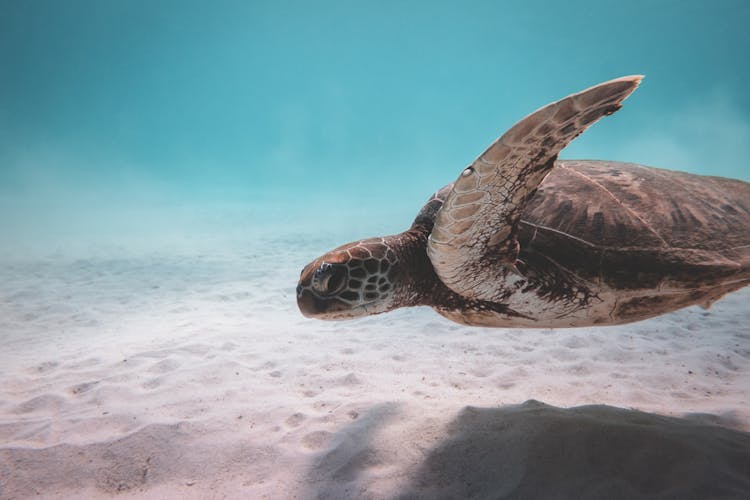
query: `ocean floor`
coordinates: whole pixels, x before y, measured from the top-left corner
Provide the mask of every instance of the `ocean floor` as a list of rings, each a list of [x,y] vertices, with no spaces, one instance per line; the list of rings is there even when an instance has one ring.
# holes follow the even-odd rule
[[[558,330],[520,330],[469,328],[451,323],[424,307],[349,322],[331,323],[305,319],[297,312],[294,288],[302,266],[343,239],[309,239],[292,233],[256,237],[221,251],[108,251],[84,258],[60,255],[9,259],[0,269],[0,498],[242,498],[747,498],[750,480],[750,288],[728,296],[708,310],[690,308],[652,320],[616,327]]]

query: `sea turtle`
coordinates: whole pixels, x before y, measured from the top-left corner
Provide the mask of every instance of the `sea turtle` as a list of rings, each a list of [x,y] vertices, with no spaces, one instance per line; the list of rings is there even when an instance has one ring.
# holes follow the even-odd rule
[[[520,121],[463,170],[455,182],[437,191],[422,208],[410,228],[401,234],[357,241],[334,249],[310,263],[302,271],[297,290],[298,307],[305,316],[326,319],[343,319],[384,312],[406,306],[429,305],[442,315],[461,324],[500,327],[574,327],[619,324],[645,319],[693,304],[706,306],[728,293],[750,284],[750,184],[738,180],[703,176],[611,161],[557,161],[557,155],[567,144],[600,118],[615,112],[640,83],[642,76],[628,76],[605,82],[545,106]]]

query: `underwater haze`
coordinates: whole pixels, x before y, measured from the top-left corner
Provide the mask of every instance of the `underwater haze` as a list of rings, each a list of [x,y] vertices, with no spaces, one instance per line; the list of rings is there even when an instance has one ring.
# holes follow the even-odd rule
[[[209,498],[349,499],[520,498],[746,498],[750,487],[750,286],[728,295],[708,310],[692,307],[627,325],[561,329],[468,327],[451,322],[424,306],[346,321],[319,321],[301,316],[294,291],[304,265],[346,241],[404,231],[430,195],[450,182],[494,140],[521,118],[549,102],[619,76],[645,74],[645,80],[617,113],[600,121],[562,152],[561,158],[616,160],[750,181],[750,2],[745,0],[385,1],[0,0],[0,498],[204,499]]]
[[[563,151],[562,158],[608,159],[750,180],[750,98],[747,92],[750,6],[746,1],[590,1],[366,2],[22,1],[0,1],[0,250],[5,257],[94,252],[96,248],[177,246],[190,252],[202,233],[214,243],[231,233],[239,237],[257,232],[329,233],[348,239],[404,229],[430,194],[454,179],[459,171],[516,121],[542,105],[602,81],[628,74],[646,74],[646,80],[620,113],[601,122]]]

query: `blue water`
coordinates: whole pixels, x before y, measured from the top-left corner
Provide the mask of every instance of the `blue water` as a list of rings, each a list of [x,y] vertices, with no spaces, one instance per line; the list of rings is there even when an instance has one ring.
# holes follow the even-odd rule
[[[746,487],[746,436],[718,434],[716,424],[750,428],[747,311],[750,287],[731,295],[706,312],[695,307],[656,320],[604,328],[516,331],[458,326],[423,306],[345,322],[318,322],[299,315],[294,289],[303,265],[334,246],[359,238],[402,231],[432,192],[455,179],[462,169],[517,120],[550,101],[620,75],[646,74],[646,80],[618,113],[601,121],[562,152],[563,158],[602,158],[750,180],[750,3],[746,0],[477,0],[473,1],[103,0],[0,0],[0,457],[0,491],[11,497],[133,494],[202,496],[351,498],[361,491],[378,498],[395,484],[445,487],[441,494],[466,488],[490,497],[513,491],[582,491],[580,478],[597,469],[605,475],[587,491],[646,485],[648,491],[707,491]],[[533,398],[558,406],[598,403],[692,417],[688,422],[608,409],[599,417],[531,404],[524,408],[552,413],[536,424],[510,405]],[[618,414],[649,430],[648,435],[617,423]],[[613,424],[627,446],[611,446]],[[670,458],[670,463],[652,467],[642,459]],[[713,423],[705,433],[694,423],[698,417]],[[585,442],[564,437],[572,428]]]
[[[625,74],[646,74],[645,82],[622,111],[598,124],[563,152],[563,157],[623,160],[700,173],[750,179],[750,63],[749,3],[742,1],[602,1],[355,2],[0,1],[0,235],[3,254],[87,248],[88,242],[149,242],[186,237],[195,231],[329,231],[347,238],[368,231],[397,231],[405,226],[431,192],[454,179],[460,170],[515,121],[543,104],[596,83]]]

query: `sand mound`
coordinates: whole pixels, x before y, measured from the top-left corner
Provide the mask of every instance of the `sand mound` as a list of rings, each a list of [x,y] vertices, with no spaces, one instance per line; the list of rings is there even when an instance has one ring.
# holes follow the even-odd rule
[[[561,409],[530,401],[521,405],[492,409],[467,407],[449,426],[445,440],[428,454],[412,482],[399,498],[564,498],[589,499],[678,498],[682,499],[741,498],[750,491],[750,434],[696,422],[606,406],[589,406]]]
[[[167,492],[175,496],[190,494],[190,489],[199,481],[203,482],[197,489],[210,489],[221,483],[221,477],[229,474],[251,478],[259,478],[267,475],[277,453],[272,449],[253,445],[245,440],[217,441],[217,434],[207,438],[205,426],[184,423],[171,425],[149,425],[122,438],[86,445],[63,444],[41,449],[7,448],[0,450],[0,491],[2,498],[21,498],[33,495],[54,496],[62,498],[93,495],[106,496],[130,492],[135,495],[168,482]]]

